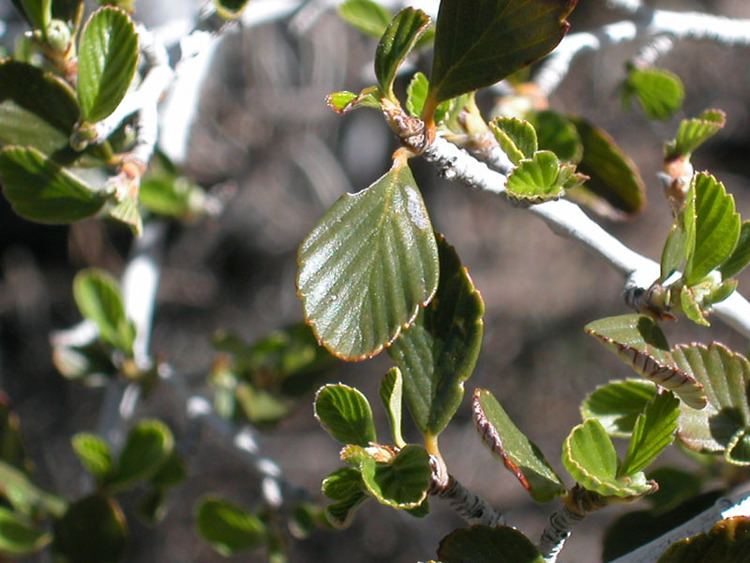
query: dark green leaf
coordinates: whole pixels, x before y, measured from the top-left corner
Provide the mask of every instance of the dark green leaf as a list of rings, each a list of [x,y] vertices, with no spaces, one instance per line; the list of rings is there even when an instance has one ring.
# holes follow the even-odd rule
[[[79,18],[82,14],[84,8],[84,4],[83,0],[53,0],[52,11],[53,17],[60,20],[74,24],[78,23]]]
[[[442,563],[543,563],[544,559],[530,540],[519,531],[508,527],[472,526],[474,527],[455,530],[441,540],[437,555]]]
[[[359,464],[363,483],[370,494],[382,504],[399,509],[410,509],[418,507],[426,498],[432,481],[432,471],[428,454],[424,448],[414,445],[407,445],[389,462],[380,462],[370,457],[363,457]]]
[[[607,133],[581,118],[571,118],[571,122],[575,125],[583,146],[583,155],[578,167],[578,171],[590,177],[589,181],[582,187],[569,191],[568,196],[573,200],[588,207],[600,215],[614,219],[630,217],[642,211],[646,202],[645,187],[638,168]]]
[[[0,150],[0,183],[3,189],[3,193],[17,214],[31,221],[52,224],[60,224],[69,223],[92,216],[100,210],[106,200],[106,196],[88,185],[34,148],[10,146]]]
[[[659,485],[659,490],[645,499],[652,505],[652,512],[662,514],[675,508],[682,503],[699,495],[702,488],[702,480],[700,475],[676,468],[665,466],[656,469],[648,474],[648,479],[656,481]]]
[[[196,530],[201,538],[207,542],[220,554],[227,557],[248,550],[257,548],[265,543],[268,532],[262,521],[256,516],[233,504],[219,498],[204,498],[198,503],[195,514]]]
[[[442,236],[438,236],[438,243],[440,280],[435,298],[419,315],[413,326],[403,332],[388,351],[403,373],[406,400],[415,423],[422,433],[437,436],[449,423],[459,406],[464,393],[464,383],[473,373],[482,343],[484,305],[466,269],[462,264],[454,248],[448,244]]]
[[[471,91],[493,84],[550,52],[560,41],[569,27],[566,18],[576,6],[576,0],[532,0],[521,2],[506,0],[480,0],[473,2],[462,0],[441,0],[438,17],[429,98],[428,104],[433,108],[440,102]]]
[[[39,551],[51,541],[51,535],[43,530],[38,529],[30,520],[7,509],[0,506],[0,556],[20,557],[30,555]]]
[[[117,8],[105,7],[94,12],[84,28],[79,45],[78,70],[78,95],[82,117],[87,122],[98,122],[112,113],[123,99],[134,77],[138,61],[138,37],[133,23],[125,12]]]
[[[750,428],[745,428],[737,432],[730,440],[724,453],[724,457],[728,463],[741,466],[750,466]]]
[[[41,510],[59,518],[66,509],[66,503],[63,499],[44,491],[37,487],[18,469],[0,460],[0,497],[5,497],[17,511],[29,516]]]
[[[185,460],[177,453],[173,451],[161,465],[155,474],[151,478],[149,482],[151,486],[160,489],[167,489],[178,485],[186,479],[187,475],[187,470]]]
[[[423,11],[410,8],[405,8],[398,13],[389,24],[380,40],[375,57],[375,74],[383,94],[395,102],[396,100],[393,90],[393,85],[398,69],[414,47],[417,41],[430,25],[430,19]]]
[[[116,472],[105,482],[109,488],[120,490],[125,489],[139,481],[152,478],[171,454],[174,444],[173,435],[167,426],[156,420],[142,420],[131,429],[120,457]]]
[[[428,303],[438,287],[438,251],[430,220],[415,181],[407,165],[400,163],[369,188],[355,195],[346,194],[335,203],[304,241],[299,249],[297,285],[306,317],[321,343],[336,356],[350,360],[371,358],[396,339],[402,328],[414,322],[420,307]]]
[[[402,434],[402,416],[403,394],[403,378],[401,372],[398,368],[394,367],[389,370],[384,377],[381,383],[379,393],[387,413],[392,432],[394,444],[398,447],[403,447],[405,444]]]
[[[596,338],[617,355],[625,363],[630,366],[641,376],[661,386],[674,392],[689,406],[699,409],[706,405],[706,397],[701,384],[691,375],[676,365],[664,335],[654,320],[647,316],[634,314],[629,314],[595,321],[586,325],[585,331]]]
[[[735,276],[742,272],[750,262],[750,221],[746,221],[742,223],[738,240],[737,245],[731,257],[721,265],[719,269],[724,280]]]
[[[682,157],[689,158],[692,153],[701,145],[724,127],[726,120],[726,115],[722,110],[714,109],[706,110],[696,118],[682,120],[679,126],[676,138],[665,145],[665,159],[670,160]]]
[[[622,462],[618,471],[618,477],[629,476],[641,471],[651,464],[674,439],[674,435],[677,430],[680,412],[679,407],[679,400],[670,392],[655,396],[646,406],[645,410],[638,417],[635,423],[626,455]]]
[[[113,470],[113,462],[110,449],[106,442],[94,434],[84,433],[79,433],[74,436],[72,440],[73,448],[81,463],[87,471],[99,481],[104,480]]]
[[[674,544],[659,558],[658,563],[691,563],[714,562],[741,563],[747,559],[747,555],[750,551],[750,517],[738,516],[717,522],[709,532],[686,538]]]
[[[709,174],[699,173],[694,176],[691,189],[695,189],[696,207],[696,226],[695,247],[688,260],[684,276],[687,284],[691,286],[698,283],[713,270],[721,265],[731,257],[737,245],[740,233],[740,216],[735,210],[734,198],[726,192],[724,185]]]
[[[357,509],[369,498],[365,491],[365,487],[359,470],[347,467],[338,470],[330,474],[322,483],[322,491],[325,496],[336,502],[327,506],[325,512],[328,521],[335,527],[341,529],[346,528],[350,523]]]
[[[581,406],[581,414],[583,419],[594,418],[600,422],[609,435],[617,437],[628,437],[632,432],[636,419],[656,393],[656,387],[648,381],[629,379],[624,381],[615,380],[599,387],[585,398]]]
[[[526,117],[535,129],[537,134],[539,149],[553,151],[560,160],[576,164],[580,162],[583,155],[583,146],[581,138],[575,125],[567,118],[553,111],[530,112]]]
[[[385,32],[392,18],[391,13],[376,2],[372,0],[346,0],[338,6],[338,13],[341,18],[358,30],[365,34],[380,39]]]
[[[98,494],[94,494],[76,502],[70,506],[63,518],[55,523],[53,549],[71,563],[116,563],[122,560],[127,544],[128,530],[125,518],[119,505],[112,499]]]
[[[539,203],[550,200],[558,199],[564,192],[565,182],[569,176],[561,173],[560,163],[555,154],[550,151],[538,151],[529,159],[522,159],[508,178],[506,189],[509,197],[531,203]]]
[[[500,146],[514,164],[518,165],[521,160],[532,158],[538,149],[537,135],[533,126],[527,121],[521,119],[508,117],[500,117],[491,121],[489,125],[494,135]]]
[[[335,439],[344,444],[354,444],[365,446],[377,440],[371,409],[366,397],[356,389],[343,384],[329,384],[319,389],[316,395],[314,404],[315,416],[326,431]]]
[[[537,446],[526,437],[514,424],[489,390],[476,389],[474,393],[473,410],[475,423],[485,445],[502,460],[506,468],[513,473],[527,492],[538,502],[547,502],[564,493],[567,489]]]
[[[218,14],[225,19],[233,19],[239,17],[242,13],[249,1],[250,0],[214,0],[214,5]]]
[[[623,101],[628,107],[633,97],[637,99],[647,117],[656,120],[669,119],[682,105],[685,94],[682,82],[677,75],[667,70],[652,68],[638,68],[634,67],[629,70],[623,89]]]
[[[118,284],[110,275],[103,271],[89,268],[78,273],[74,281],[74,297],[82,316],[96,324],[101,339],[126,353],[131,354],[136,334],[134,326],[127,318],[124,305]]]

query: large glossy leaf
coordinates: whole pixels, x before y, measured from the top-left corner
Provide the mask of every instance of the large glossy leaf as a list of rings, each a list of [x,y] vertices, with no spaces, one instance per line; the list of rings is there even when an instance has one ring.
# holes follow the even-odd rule
[[[682,105],[685,94],[682,82],[677,75],[664,69],[648,68],[640,68],[632,67],[628,72],[626,80],[623,86],[623,100],[626,106],[630,105],[633,98],[637,100],[647,117],[651,119],[660,120],[669,119]]]
[[[727,193],[723,184],[707,173],[697,173],[693,179],[693,187],[695,191],[696,233],[694,250],[691,254],[686,265],[685,276],[687,284],[691,286],[700,282],[706,275],[729,259],[732,255],[739,239],[740,231],[740,215],[735,211],[734,197]]]
[[[722,279],[727,279],[736,276],[745,269],[750,262],[750,221],[744,221],[741,226],[740,232],[736,248],[731,256],[727,261],[723,263],[719,269],[722,275]]]
[[[346,194],[334,204],[300,246],[298,254],[299,267],[297,285],[306,318],[321,343],[335,355],[347,360],[358,360],[372,357],[393,341],[404,327],[412,324],[420,308],[430,301],[437,288],[439,270],[437,245],[427,211],[411,172],[405,163],[397,163],[394,168],[371,186],[356,195]]]
[[[62,80],[31,65],[10,60],[0,62],[0,144],[32,146],[49,155],[68,147],[69,138],[75,124],[79,117],[79,111],[74,91]]]
[[[59,518],[65,511],[67,507],[66,503],[63,499],[42,490],[32,483],[24,473],[16,468],[0,460],[0,497],[4,497],[17,511],[30,516],[41,510]]]
[[[113,470],[114,466],[110,449],[107,443],[96,435],[87,433],[79,433],[74,436],[72,440],[73,448],[81,463],[87,471],[99,481],[105,479]]]
[[[441,540],[437,555],[441,563],[542,563],[544,559],[530,540],[519,531],[509,527],[472,526],[474,527],[455,530]]]
[[[461,263],[455,249],[439,235],[438,244],[440,267],[440,281],[435,298],[419,315],[413,326],[403,332],[388,351],[403,373],[405,395],[413,418],[418,428],[425,434],[436,436],[445,428],[456,412],[464,394],[464,383],[473,372],[482,342],[484,305],[466,269]]]
[[[75,278],[73,290],[76,303],[83,317],[95,323],[101,339],[127,354],[131,354],[135,337],[135,327],[127,318],[121,293],[117,283],[109,274],[101,270],[89,269],[78,273]]]
[[[418,40],[430,25],[430,19],[423,11],[410,8],[405,8],[398,13],[388,25],[377,47],[375,58],[375,73],[382,92],[386,96],[394,100],[393,85],[397,71],[400,66],[416,44]]]
[[[586,325],[585,331],[596,338],[617,355],[625,363],[630,366],[641,376],[676,393],[688,406],[699,409],[706,405],[706,398],[701,383],[694,377],[676,365],[664,335],[653,319],[644,315],[630,314],[595,321]]]
[[[583,488],[597,493],[603,496],[628,497],[644,495],[655,490],[656,485],[646,480],[643,474],[628,475],[625,479],[617,479],[618,459],[614,446],[602,425],[595,419],[589,419],[573,429],[563,444],[562,462],[569,473]]]
[[[174,438],[168,427],[160,421],[154,420],[142,420],[133,427],[128,434],[126,442],[120,457],[117,469],[106,482],[107,486],[113,489],[120,490],[128,487],[139,481],[147,479],[155,475],[162,465],[171,455],[174,445]]]
[[[750,386],[750,363],[742,354],[735,353],[719,343],[714,343],[708,346],[694,344],[674,347],[672,354],[676,363],[680,368],[695,377],[703,386],[709,403],[705,408],[698,410],[682,404],[678,438],[689,448],[704,452],[720,452],[725,449],[735,434],[743,428],[750,427],[750,405],[748,405],[748,390]]]
[[[529,112],[526,117],[536,130],[539,149],[553,151],[560,160],[578,164],[583,156],[583,143],[575,125],[566,117],[554,111]]]
[[[630,217],[642,211],[646,203],[645,187],[638,168],[606,132],[581,118],[569,118],[575,126],[583,146],[583,155],[577,169],[590,178],[585,185],[569,191],[568,196],[575,201],[590,208],[598,214],[614,219]]]
[[[638,417],[635,423],[626,455],[619,467],[618,476],[629,476],[643,470],[648,466],[660,455],[663,450],[673,442],[674,435],[677,430],[680,412],[678,399],[671,393],[664,393],[654,397],[646,406],[643,412]]]
[[[398,368],[394,367],[389,370],[384,377],[381,383],[379,394],[387,413],[392,432],[394,443],[397,447],[403,447],[405,444],[402,434],[402,417],[403,395],[403,376]]]
[[[222,17],[228,19],[233,19],[240,16],[250,0],[214,0],[214,5],[218,14]]]
[[[335,527],[340,529],[345,528],[350,524],[356,511],[369,497],[365,491],[365,487],[358,469],[346,467],[333,472],[322,482],[322,491],[325,496],[336,502],[325,507],[325,514],[329,522]]]
[[[377,461],[373,456],[363,455],[359,457],[359,467],[365,487],[369,493],[380,503],[398,509],[412,509],[421,505],[426,498],[431,484],[432,474],[429,457],[425,449],[415,445],[407,445],[398,452],[394,458],[388,461]]]
[[[716,562],[739,563],[746,561],[748,553],[750,553],[750,518],[740,516],[723,520],[715,524],[709,532],[686,538],[674,544],[659,558],[658,563],[689,563]]]
[[[726,115],[722,110],[714,109],[707,109],[696,118],[682,120],[679,126],[676,138],[665,145],[665,158],[669,160],[681,157],[689,157],[700,146],[724,127],[726,120]]]
[[[355,388],[342,384],[329,384],[319,389],[314,402],[315,416],[326,431],[335,439],[344,444],[354,444],[365,446],[376,441],[376,435],[372,413],[369,403],[364,395]]]
[[[604,385],[600,386],[586,397],[581,405],[581,414],[583,419],[594,418],[600,422],[610,436],[619,437],[628,437],[632,432],[638,415],[643,411],[647,404],[656,394],[656,387],[648,381],[629,379],[624,381],[614,380]]]
[[[51,541],[51,535],[33,524],[30,520],[6,508],[0,507],[0,556],[20,557],[30,555],[40,550]]]
[[[379,39],[385,32],[392,18],[391,13],[378,3],[372,0],[346,0],[339,5],[338,10],[339,16],[348,23],[360,31],[366,34]]]
[[[4,195],[18,215],[32,221],[50,224],[60,224],[69,223],[92,216],[100,210],[106,200],[106,196],[85,183],[34,148],[11,146],[0,150],[0,182]]]
[[[199,536],[210,544],[217,552],[226,557],[234,555],[243,551],[256,548],[266,542],[267,530],[265,524],[255,515],[225,500],[216,498],[205,498],[198,502],[195,513],[195,525]]]
[[[116,501],[100,494],[94,494],[78,501],[71,505],[63,517],[55,523],[53,549],[71,563],[115,563],[120,562],[127,546],[128,529],[125,517]]]
[[[493,84],[550,52],[560,41],[569,27],[566,19],[575,7],[577,0],[479,0],[472,2],[461,0],[441,0],[438,17],[429,98],[432,109],[441,101]]]
[[[77,88],[82,117],[86,122],[97,122],[111,114],[123,99],[133,79],[138,61],[138,39],[133,22],[124,11],[109,6],[95,11],[88,21],[83,31],[79,46],[78,71],[78,79]]]
[[[519,481],[523,487],[537,502],[548,502],[557,496],[564,494],[567,489],[537,446],[526,437],[514,424],[489,390],[475,389],[473,403],[474,421],[485,445],[502,460],[505,466]]]

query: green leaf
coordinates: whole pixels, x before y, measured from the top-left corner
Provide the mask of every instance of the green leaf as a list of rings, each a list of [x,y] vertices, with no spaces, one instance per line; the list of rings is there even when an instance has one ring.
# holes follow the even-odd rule
[[[694,176],[692,189],[695,189],[696,205],[696,225],[695,248],[688,260],[685,272],[685,281],[691,286],[698,283],[713,270],[721,265],[732,256],[740,236],[740,216],[735,210],[734,198],[726,192],[724,185],[709,174],[699,173]]]
[[[195,523],[197,532],[200,537],[211,545],[213,549],[223,556],[228,557],[244,551],[254,549],[264,544],[267,539],[268,531],[265,525],[258,517],[227,501],[217,498],[208,497],[199,501],[195,511]]]
[[[108,210],[108,216],[113,219],[122,223],[128,226],[137,238],[142,234],[143,228],[142,219],[139,210],[137,197],[126,196],[122,201],[118,202],[115,206]]]
[[[619,437],[629,437],[633,430],[637,417],[644,409],[649,401],[656,396],[656,387],[648,381],[630,379],[622,381],[614,380],[599,387],[585,398],[581,406],[581,414],[583,419],[595,418],[600,422],[610,436]]]
[[[737,432],[730,440],[724,453],[725,460],[730,464],[742,466],[750,466],[750,428],[745,428]]]
[[[515,475],[525,490],[538,502],[548,502],[567,491],[565,486],[537,446],[526,437],[514,424],[489,390],[476,389],[474,393],[473,405],[474,421],[485,445],[502,460],[506,468]]]
[[[647,316],[634,314],[599,319],[585,326],[585,331],[596,338],[617,355],[625,363],[630,366],[641,376],[675,393],[689,406],[699,409],[706,405],[706,397],[701,383],[675,363],[664,335],[654,320]]]
[[[398,368],[394,367],[389,370],[384,377],[381,383],[379,394],[387,413],[392,433],[394,443],[398,448],[403,447],[406,443],[403,438],[402,433],[402,416],[403,394],[403,378],[401,372]]]
[[[63,518],[57,521],[54,526],[54,551],[63,556],[71,563],[85,563],[89,562],[106,563],[116,563],[121,561],[127,546],[128,530],[126,521],[121,509],[115,500],[99,494],[94,494],[76,502],[69,507]]]
[[[718,342],[707,346],[696,344],[678,346],[673,349],[672,354],[677,365],[700,382],[708,399],[708,406],[699,410],[682,404],[678,437],[688,448],[702,452],[723,452],[737,432],[744,428],[750,427],[750,405],[748,405],[748,389],[750,385],[750,364],[744,356],[733,352]]]
[[[235,392],[235,396],[237,403],[246,419],[252,423],[260,426],[265,425],[272,425],[277,423],[290,414],[290,408],[288,402],[269,392],[263,389],[259,389],[250,384],[244,383],[239,383],[236,387]]]
[[[684,87],[678,75],[666,70],[654,68],[642,68],[633,67],[628,70],[628,74],[622,90],[623,100],[626,106],[630,106],[632,98],[637,99],[644,112],[649,119],[664,120],[670,117],[681,108],[685,95]]]
[[[648,494],[657,488],[655,483],[648,482],[642,474],[629,475],[619,480],[617,475],[618,461],[615,449],[603,426],[595,419],[589,419],[573,429],[563,444],[562,462],[569,473],[582,487],[606,497],[611,496],[624,498]]]
[[[74,436],[72,440],[73,448],[81,463],[88,472],[95,477],[97,481],[101,481],[107,478],[113,470],[113,462],[110,449],[107,443],[96,435],[88,433],[79,433]]]
[[[581,161],[583,154],[583,143],[576,127],[569,119],[554,111],[529,112],[526,117],[535,129],[538,140],[539,149],[553,151],[560,160],[577,164]]]
[[[218,14],[223,18],[228,19],[234,19],[240,16],[250,0],[214,0],[214,5]]]
[[[385,32],[392,18],[391,13],[376,2],[369,0],[347,0],[338,6],[338,13],[341,18],[358,30],[365,34],[380,39]]]
[[[0,144],[31,146],[48,155],[67,149],[69,144],[69,138],[79,117],[79,111],[74,91],[61,79],[29,64],[8,60],[0,62]]]
[[[693,322],[702,326],[710,326],[705,314],[697,300],[693,292],[688,286],[683,286],[680,291],[680,307],[685,316]]]
[[[52,360],[55,367],[63,377],[73,380],[84,381],[87,385],[94,386],[100,385],[118,375],[119,371],[113,360],[110,347],[97,340],[84,346],[55,345]]]
[[[458,409],[464,393],[464,382],[472,375],[482,343],[484,304],[466,269],[461,263],[455,249],[441,236],[437,236],[438,243],[440,280],[435,298],[418,316],[413,326],[403,332],[388,351],[403,374],[406,399],[413,419],[422,433],[436,436],[443,431]]]
[[[381,95],[376,86],[363,89],[359,94],[347,91],[340,91],[329,94],[326,98],[326,105],[337,114],[345,114],[352,110],[362,107],[368,107],[379,110],[381,109],[380,100]]]
[[[432,472],[428,453],[424,448],[414,445],[407,445],[389,462],[380,462],[371,457],[363,456],[359,464],[363,482],[368,492],[380,503],[397,509],[410,509],[418,507],[427,497],[432,478]]]
[[[10,146],[0,150],[0,182],[4,195],[18,215],[31,221],[49,224],[60,224],[69,223],[92,216],[100,210],[106,200],[106,196],[91,187],[34,148]]]
[[[394,341],[403,328],[414,322],[420,307],[428,304],[437,289],[438,277],[438,251],[428,214],[409,167],[404,164],[398,164],[370,187],[357,194],[345,194],[333,205],[303,242],[298,253],[297,285],[306,318],[322,345],[341,359],[358,360],[372,357]]]
[[[707,109],[696,118],[682,120],[679,126],[676,138],[665,145],[665,158],[670,161],[681,157],[688,158],[700,146],[724,127],[726,120],[726,115],[722,110],[714,109]]]
[[[538,149],[537,134],[530,122],[521,119],[510,117],[500,117],[491,121],[489,125],[502,150],[508,155],[513,164],[518,165],[522,159],[528,158],[532,158]]]
[[[178,219],[189,220],[200,215],[204,212],[207,197],[205,192],[199,185],[185,177],[163,173],[161,174],[148,175],[142,180],[139,195],[139,203],[150,212]]]
[[[509,197],[531,203],[537,203],[557,199],[563,194],[565,183],[569,176],[561,173],[560,163],[555,154],[549,151],[538,151],[529,159],[520,160],[519,164],[512,172],[508,179],[506,190]]]
[[[619,477],[632,475],[648,467],[674,439],[674,435],[677,430],[680,412],[679,407],[679,400],[671,393],[664,393],[654,397],[646,406],[645,410],[638,417],[635,423],[626,455],[620,466],[618,473]]]
[[[34,29],[40,30],[45,35],[52,17],[51,8],[52,0],[20,0],[24,11]]]
[[[736,276],[744,270],[750,262],[750,221],[744,221],[741,226],[738,241],[735,250],[729,259],[721,265],[719,269],[724,280],[731,278]]]
[[[530,540],[518,530],[508,527],[473,526],[469,528],[455,530],[441,540],[437,555],[441,563],[543,563],[544,559]]]
[[[102,120],[111,114],[123,99],[133,80],[138,62],[138,37],[133,22],[125,12],[117,8],[105,7],[94,12],[84,28],[79,45],[78,70],[78,96],[83,120],[93,123]]]
[[[682,209],[677,217],[664,246],[661,259],[661,281],[663,282],[676,271],[683,271],[688,260],[694,251],[696,234],[696,192],[693,185],[688,191]]]
[[[46,492],[34,485],[23,472],[4,462],[0,461],[0,498],[5,497],[17,511],[29,516],[36,514],[38,510],[42,510],[56,517],[60,517],[66,510],[66,502],[61,498]]]
[[[734,562],[739,563],[745,560],[750,550],[750,518],[743,516],[738,516],[723,520],[715,524],[709,532],[683,539],[673,545],[659,558],[658,563],[697,563],[713,561]]]
[[[366,397],[356,389],[343,384],[329,384],[319,389],[314,402],[315,416],[326,431],[335,439],[344,444],[354,444],[365,446],[377,440],[371,409]]]
[[[325,496],[336,502],[327,506],[325,510],[325,514],[329,522],[335,527],[341,529],[348,527],[357,509],[369,498],[365,491],[365,487],[359,470],[347,467],[333,472],[322,482],[322,491]]]
[[[30,555],[43,549],[52,539],[50,534],[37,528],[30,520],[6,508],[0,507],[0,556],[20,557]]]
[[[405,8],[398,13],[389,24],[379,42],[375,57],[375,73],[382,92],[387,97],[394,101],[397,100],[393,91],[393,85],[398,69],[415,46],[417,41],[424,33],[430,25],[430,19],[423,11],[410,8]]]
[[[105,482],[107,486],[116,490],[123,490],[142,480],[148,479],[155,475],[162,465],[171,455],[174,445],[173,435],[167,426],[156,420],[142,420],[131,429],[120,457],[116,472]]]
[[[76,303],[83,317],[95,323],[101,339],[127,354],[132,354],[133,345],[135,338],[135,327],[127,318],[123,301],[117,282],[108,274],[102,270],[92,269],[80,271],[75,277],[73,290]]]
[[[414,74],[407,88],[406,110],[414,117],[421,117],[429,88],[429,82],[426,76],[421,71]],[[439,105],[435,112],[434,121],[438,124],[445,120],[451,107],[451,101],[447,100]]]
[[[590,178],[584,186],[568,191],[567,195],[573,200],[608,218],[619,219],[635,216],[644,209],[646,202],[645,187],[638,168],[606,132],[581,118],[569,118],[576,128],[583,146],[583,154],[577,170]]]
[[[441,0],[438,16],[429,98],[435,102],[427,103],[434,107],[440,102],[493,84],[550,52],[561,40],[569,26],[566,19],[576,5],[576,0],[553,1],[545,0],[533,0],[522,2],[514,2],[510,0],[482,0],[470,3],[463,0]]]
[[[182,456],[173,451],[160,466],[155,474],[150,479],[149,484],[154,487],[162,490],[174,487],[183,482],[187,477],[187,472],[186,463]]]

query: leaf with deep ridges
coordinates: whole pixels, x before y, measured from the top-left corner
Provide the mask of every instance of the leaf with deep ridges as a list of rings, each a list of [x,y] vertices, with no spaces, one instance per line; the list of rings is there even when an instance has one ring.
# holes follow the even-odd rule
[[[622,93],[625,106],[630,106],[632,98],[636,98],[647,117],[656,120],[666,120],[682,107],[685,94],[682,82],[677,75],[667,70],[654,68],[638,68],[634,67],[629,69]]]
[[[426,31],[430,24],[430,19],[423,11],[410,8],[405,8],[398,13],[388,25],[377,47],[375,58],[375,74],[384,95],[394,101],[393,85],[398,69],[405,59],[413,49],[421,35]]]
[[[610,436],[623,438],[629,437],[638,416],[644,409],[646,405],[656,394],[656,388],[654,384],[648,381],[632,379],[622,381],[614,380],[598,387],[584,399],[580,409],[583,419],[594,418],[600,422]]]
[[[558,199],[564,193],[565,183],[569,175],[564,173],[559,161],[555,154],[550,151],[538,151],[531,158],[520,160],[517,167],[513,170],[508,179],[505,192],[512,198],[529,203],[540,203],[546,201]]]
[[[344,444],[354,444],[365,446],[376,441],[376,435],[372,413],[369,403],[364,395],[355,388],[342,384],[329,384],[319,389],[315,397],[314,406],[315,416],[326,431],[335,439]]]
[[[726,120],[726,115],[722,110],[714,109],[708,109],[703,112],[696,118],[682,120],[679,126],[676,138],[665,145],[665,159],[670,160],[682,157],[688,157],[700,146],[724,127]]]
[[[333,205],[303,242],[298,252],[297,286],[307,321],[321,343],[333,354],[343,359],[356,361],[372,357],[395,340],[403,328],[413,323],[421,307],[429,303],[437,288],[439,272],[437,247],[427,211],[410,170],[406,164],[399,163],[370,187],[356,194],[345,194]]]

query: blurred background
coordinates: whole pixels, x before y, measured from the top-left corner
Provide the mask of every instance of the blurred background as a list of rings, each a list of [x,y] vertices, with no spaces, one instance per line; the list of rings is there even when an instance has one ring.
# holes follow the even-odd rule
[[[324,106],[324,95],[340,88],[355,91],[372,83],[371,64],[377,42],[350,28],[331,10],[304,31],[284,21],[231,34],[223,42],[203,91],[198,120],[191,138],[186,172],[207,188],[219,184],[237,189],[221,217],[170,227],[154,327],[152,351],[200,386],[215,357],[210,336],[221,328],[251,341],[302,317],[294,289],[296,246],[339,194],[364,188],[386,171],[396,141],[377,112],[364,109],[339,118]],[[435,226],[458,250],[486,304],[484,347],[475,374],[467,384],[467,397],[475,386],[491,388],[519,427],[536,442],[558,470],[561,441],[579,420],[578,403],[599,383],[630,375],[625,366],[581,330],[588,321],[625,312],[620,275],[576,245],[551,233],[542,222],[496,198],[442,181],[431,167],[417,160],[413,167]],[[70,292],[74,274],[83,267],[100,266],[118,277],[126,260],[131,236],[125,229],[94,220],[66,227],[46,227],[22,221],[0,198],[0,384],[20,416],[24,438],[36,467],[36,483],[71,498],[85,494],[86,483],[69,443],[73,433],[96,428],[104,391],[65,381],[51,364],[50,333],[80,320]],[[584,116],[608,131],[637,163],[648,188],[649,204],[645,213],[630,223],[604,223],[605,227],[637,251],[657,259],[672,218],[654,174],[661,169],[662,142],[674,136],[679,119],[715,106],[728,112],[727,127],[693,158],[697,169],[708,169],[727,185],[741,213],[750,217],[750,78],[747,49],[728,49],[709,43],[681,43],[658,64],[679,74],[687,87],[683,113],[666,122],[649,122],[640,111],[624,112],[616,95],[626,61],[638,51],[635,44],[580,58],[551,101],[552,109]],[[193,447],[187,482],[171,494],[168,515],[156,529],[129,519],[134,538],[127,561],[210,562],[223,561],[192,530],[193,503],[209,491],[251,508],[260,501],[258,484],[229,446],[206,432]],[[411,562],[433,558],[440,539],[463,522],[436,499],[428,519],[420,520],[370,502],[358,513],[350,530],[316,532],[307,540],[292,544],[291,562]],[[466,401],[440,441],[450,472],[507,514],[508,520],[534,539],[542,531],[551,507],[534,505],[512,477],[478,440]],[[280,464],[290,482],[308,488],[317,499],[321,479],[338,466],[338,446],[313,420],[310,394],[278,427],[260,432],[261,450]],[[602,530],[626,506],[589,517],[573,535],[560,560],[582,562],[600,560]],[[390,365],[386,356],[340,368],[333,377],[360,389],[371,399],[381,432],[387,428],[377,397],[378,382]],[[169,424],[178,439],[185,430],[183,406],[164,385],[139,405],[136,416],[159,417]],[[702,331],[682,320],[666,327],[671,342],[720,340],[744,352],[748,343],[718,323]],[[660,7],[750,17],[750,5],[742,0],[652,1]],[[572,18],[572,31],[588,29],[622,16],[604,9],[603,0],[582,1]],[[138,3],[138,16],[153,24],[193,10],[188,0]],[[673,451],[661,461],[686,465],[688,461]],[[0,19],[11,17],[10,1],[0,0]],[[414,61],[418,69],[429,70],[428,54]],[[231,560],[264,561],[262,552]]]

